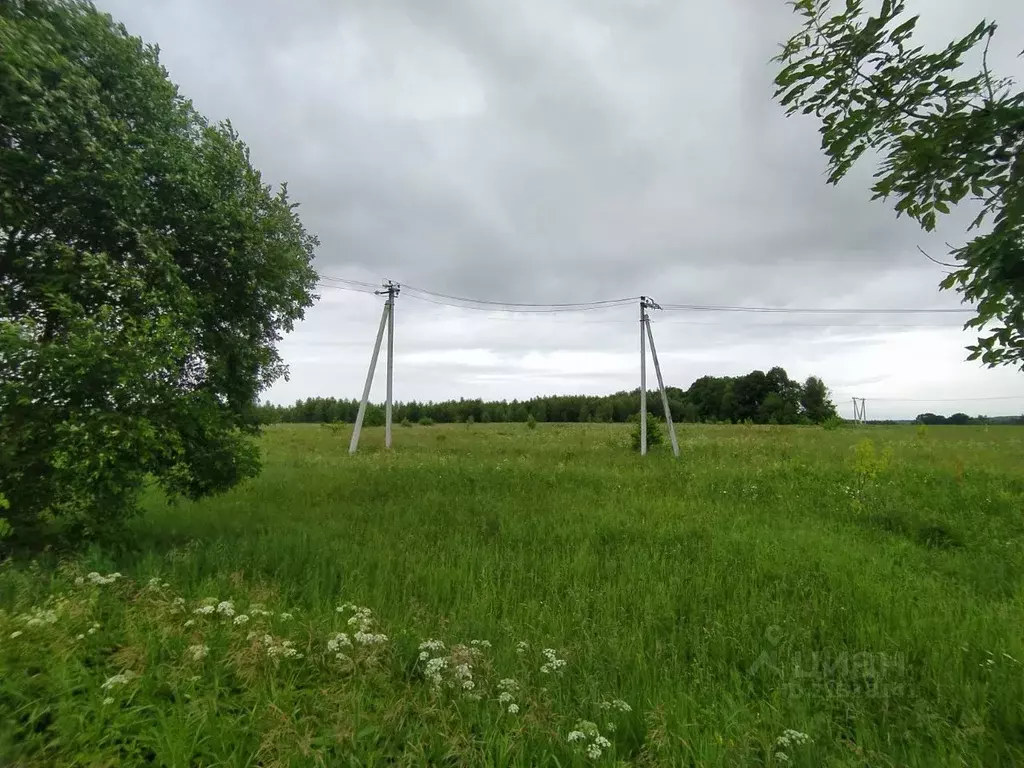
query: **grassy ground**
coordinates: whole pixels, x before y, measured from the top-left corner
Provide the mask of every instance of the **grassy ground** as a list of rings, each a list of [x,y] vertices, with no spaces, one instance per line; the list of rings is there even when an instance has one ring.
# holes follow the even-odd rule
[[[1014,765],[1024,760],[1024,430],[1008,427],[843,429],[683,426],[680,461],[661,450],[643,460],[629,451],[626,426],[493,425],[396,428],[396,451],[384,453],[381,430],[368,430],[360,455],[347,456],[348,430],[304,425],[273,427],[265,437],[266,467],[260,478],[221,498],[172,507],[150,498],[130,552],[93,551],[82,561],[0,568],[0,763],[20,765],[571,765],[575,764],[881,766]],[[124,574],[107,585],[87,572]]]

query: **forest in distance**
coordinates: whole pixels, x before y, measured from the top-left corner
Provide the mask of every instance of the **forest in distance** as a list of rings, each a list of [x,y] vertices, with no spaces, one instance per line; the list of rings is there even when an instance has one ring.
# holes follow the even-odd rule
[[[813,375],[802,383],[792,380],[783,368],[775,367],[766,372],[756,370],[743,376],[729,377],[703,376],[685,390],[669,386],[666,391],[673,422],[688,423],[820,424],[839,419],[825,382]],[[395,422],[407,424],[517,422],[598,423],[624,423],[636,417],[641,409],[638,388],[604,396],[584,395],[561,395],[539,396],[525,400],[486,401],[481,399],[465,399],[431,402],[409,401],[394,403],[393,418]],[[292,405],[261,404],[257,408],[260,423],[354,423],[359,407],[359,400],[328,397],[299,399]],[[948,417],[924,412],[911,421],[867,420],[868,424],[914,423],[932,425],[1024,424],[1024,416],[971,416],[958,412]],[[382,426],[385,420],[383,404],[369,403],[364,423],[369,426]],[[647,396],[648,411],[656,417],[665,418],[660,392],[652,389]]]
[[[743,376],[729,377],[703,376],[685,390],[675,387],[665,388],[673,421],[695,423],[819,424],[837,416],[826,385],[820,378],[812,376],[802,383],[791,379],[783,368],[775,367],[766,372],[756,370]],[[622,423],[640,413],[640,388],[630,392],[622,391],[607,396],[571,395],[538,396],[528,400],[496,401],[465,399],[436,402],[401,402],[394,405],[393,419],[398,423],[525,422],[530,421],[572,423]],[[360,401],[320,397],[300,400],[290,406],[263,404],[258,407],[260,422],[313,423],[354,422]],[[647,396],[648,411],[658,417],[665,418],[660,392],[652,389]],[[383,406],[369,403],[365,419],[367,425],[381,425],[384,421]]]

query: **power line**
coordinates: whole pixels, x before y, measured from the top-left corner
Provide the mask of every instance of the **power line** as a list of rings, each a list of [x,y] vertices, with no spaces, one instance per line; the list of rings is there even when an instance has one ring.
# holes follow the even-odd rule
[[[623,306],[639,300],[639,295],[605,300],[561,303],[529,303],[470,298],[429,290],[403,283],[403,289],[415,298],[444,306],[478,310],[489,308],[493,311],[512,312],[537,312],[578,311]],[[793,314],[834,314],[838,315],[877,314],[972,314],[976,310],[969,308],[818,308],[685,304],[662,303],[663,309],[673,311]],[[336,281],[350,285],[377,289],[373,284],[321,275],[321,280]]]
[[[710,312],[740,312],[763,313],[800,314],[927,314],[974,313],[975,309],[961,308],[807,308],[774,307],[756,306],[730,306],[708,305],[678,304],[663,304],[664,310]]]
[[[403,285],[407,291],[411,291],[438,299],[445,299],[466,304],[534,309],[544,308],[573,309],[584,307],[615,306],[639,300],[640,296],[625,297],[606,300],[564,303],[527,303],[474,299],[432,291],[408,285]]]
[[[597,302],[589,304],[572,304],[526,305],[520,304],[498,305],[497,303],[484,305],[459,304],[409,292],[406,297],[413,299],[437,305],[477,311],[529,314],[549,314],[592,311],[630,305],[636,300],[630,299],[623,299],[605,302]],[[416,289],[406,289],[411,291]]]
[[[904,402],[923,403],[956,402],[973,402],[990,401],[1013,400],[1024,400],[1024,395],[1009,395],[1007,396],[971,397],[949,398],[922,399],[918,398],[894,398],[876,397],[856,398],[862,400],[864,399],[875,402],[887,402],[900,403]],[[841,398],[844,396],[833,394],[833,397]]]

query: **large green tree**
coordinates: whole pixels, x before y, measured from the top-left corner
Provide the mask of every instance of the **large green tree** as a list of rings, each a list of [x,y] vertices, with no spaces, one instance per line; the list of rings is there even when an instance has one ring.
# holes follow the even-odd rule
[[[947,214],[961,201],[972,200],[978,213],[969,230],[978,234],[951,252],[953,270],[941,284],[944,289],[956,288],[978,310],[967,326],[982,330],[969,355],[991,366],[1002,364],[1024,365],[1024,96],[1011,80],[994,76],[988,67],[988,48],[997,24],[985,21],[939,51],[927,51],[914,40],[918,17],[908,14],[903,0],[880,0],[873,15],[865,12],[862,0],[848,0],[841,6],[828,0],[798,0],[792,4],[804,25],[784,46],[777,60],[783,65],[776,78],[776,97],[791,113],[812,114],[821,121],[822,147],[830,162],[829,182],[836,184],[865,152],[871,149],[880,160],[873,189],[875,198],[894,199],[897,215],[909,215],[928,231],[935,229],[937,216]],[[980,62],[976,71],[965,72],[964,61],[973,54]]]
[[[317,240],[305,231],[284,188],[274,193],[251,166],[247,149],[229,125],[209,125],[168,79],[156,52],[88,3],[77,0],[5,0],[0,3],[0,493],[9,500],[8,516],[17,534],[56,524],[78,535],[92,535],[129,514],[145,478],[152,477],[170,494],[197,497],[228,488],[258,470],[255,408],[259,392],[285,372],[275,345],[312,302],[316,276],[311,264]]]

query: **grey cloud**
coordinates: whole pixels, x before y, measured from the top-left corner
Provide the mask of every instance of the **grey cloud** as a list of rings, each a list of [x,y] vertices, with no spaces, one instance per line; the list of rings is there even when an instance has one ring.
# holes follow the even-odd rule
[[[912,222],[896,220],[889,205],[868,200],[872,166],[867,162],[839,187],[826,187],[816,125],[809,119],[787,119],[772,99],[770,58],[797,24],[786,3],[743,0],[698,4],[653,0],[609,0],[506,3],[499,0],[367,3],[326,0],[101,0],[100,4],[148,40],[158,42],[171,75],[206,115],[233,120],[269,181],[287,180],[308,228],[321,236],[320,272],[369,280],[386,277],[454,294],[513,301],[574,301],[650,293],[663,302],[821,306],[956,306],[956,297],[935,290],[943,272],[915,251],[920,244],[936,256],[963,237],[964,212],[927,237]],[[596,317],[501,320],[466,312],[453,314],[402,296],[399,303],[400,349],[432,351],[487,349],[495,353],[489,374],[471,380],[491,393],[523,394],[532,384],[510,385],[517,367],[531,351],[612,350],[636,353],[635,307],[596,313],[619,322],[591,323]],[[821,365],[854,382],[871,378],[846,375],[855,352],[842,359],[816,351],[839,345],[871,355],[872,343],[898,348],[911,329],[863,327],[854,331],[766,324],[761,317],[666,316],[658,326],[659,344],[676,379],[787,359],[800,369]],[[279,392],[314,394],[323,384],[357,391],[379,313],[379,301],[325,288],[323,302],[283,347],[293,364],[292,383]],[[1008,0],[961,4],[950,1],[927,3],[928,40],[942,41],[985,14],[1005,21],[1001,36],[1010,42],[1024,34],[1024,9]],[[458,396],[468,380],[453,371],[408,381],[408,386]],[[1002,48],[996,59],[1007,71],[1020,73],[1022,61]],[[953,330],[947,336],[949,353],[962,359],[965,336]],[[314,359],[333,367],[335,381],[316,373]],[[928,325],[959,318],[911,318]],[[598,389],[610,383],[593,372]]]

